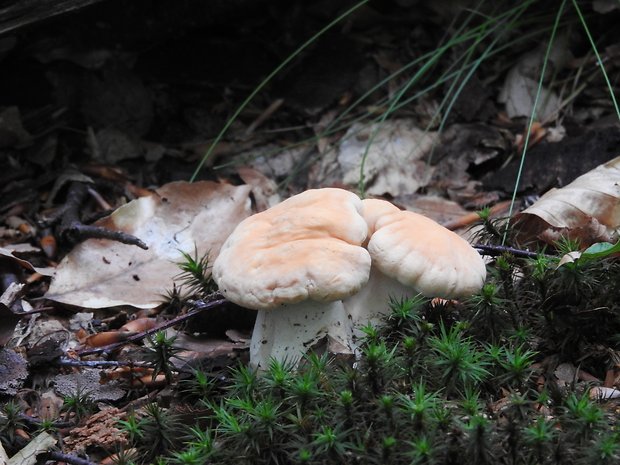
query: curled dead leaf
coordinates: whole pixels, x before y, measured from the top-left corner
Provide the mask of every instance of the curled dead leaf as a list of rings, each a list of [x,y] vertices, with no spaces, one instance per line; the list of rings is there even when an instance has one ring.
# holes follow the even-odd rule
[[[550,243],[562,237],[579,240],[585,246],[598,242],[616,242],[620,231],[620,156],[599,166],[560,189],[552,189],[543,195],[536,203],[514,217],[513,222],[521,240],[537,239]]]
[[[150,374],[131,380],[131,386],[135,388],[152,388],[166,386],[167,382],[166,376],[163,374],[159,374],[154,377]]]
[[[134,320],[130,321],[122,326],[118,331],[127,332],[142,332],[147,331],[153,328],[157,325],[157,321],[153,318],[143,317],[145,318],[138,318]]]
[[[104,331],[90,336],[86,338],[85,344],[90,347],[102,347],[111,344],[121,342],[127,339],[133,335],[137,332],[119,331]]]
[[[589,395],[590,399],[597,400],[606,400],[618,398],[620,397],[620,390],[614,388],[610,388],[606,387],[596,386],[589,391]]]
[[[58,441],[51,435],[45,432],[41,432],[35,437],[22,449],[11,458],[8,463],[10,465],[35,465],[38,460],[37,456],[48,451],[55,446]]]

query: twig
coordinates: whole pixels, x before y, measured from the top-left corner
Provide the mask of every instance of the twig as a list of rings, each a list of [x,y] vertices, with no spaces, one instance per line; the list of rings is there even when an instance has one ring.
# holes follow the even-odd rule
[[[77,355],[82,356],[91,355],[111,352],[124,345],[130,342],[141,340],[157,332],[176,325],[187,320],[204,311],[223,305],[229,301],[222,299],[211,301],[210,302],[198,301],[194,302],[194,309],[183,315],[176,317],[149,330],[139,333],[128,338],[123,341],[96,348],[77,351]]]
[[[58,366],[81,367],[88,367],[92,368],[107,367],[123,367],[127,366],[134,367],[150,367],[153,365],[146,362],[128,361],[118,361],[114,360],[110,361],[106,360],[76,360],[62,357],[56,362]]]
[[[107,239],[130,245],[135,245],[147,251],[148,247],[143,241],[136,237],[121,231],[117,231],[76,222],[71,224],[68,229],[63,230],[63,234],[71,238],[72,242],[78,242],[92,238]]]
[[[97,464],[86,459],[83,459],[74,455],[61,453],[61,452],[52,451],[47,454],[48,458],[55,461],[60,462],[64,462],[73,465],[97,465]]]
[[[138,238],[122,231],[116,231],[101,227],[83,224],[79,217],[79,211],[88,194],[89,187],[84,183],[75,181],[70,184],[65,205],[61,208],[60,212],[61,218],[59,226],[59,236],[71,242],[79,242],[91,238],[96,238],[107,239],[131,245],[135,245],[147,251],[148,247],[144,242]]]
[[[273,115],[282,105],[284,103],[284,99],[280,98],[270,104],[247,128],[245,132],[245,137],[249,137],[256,129],[260,125]]]
[[[496,256],[508,253],[517,257],[532,258],[536,258],[542,254],[525,250],[518,249],[511,247],[499,245],[479,244],[474,244],[473,247],[478,250],[483,255]]]

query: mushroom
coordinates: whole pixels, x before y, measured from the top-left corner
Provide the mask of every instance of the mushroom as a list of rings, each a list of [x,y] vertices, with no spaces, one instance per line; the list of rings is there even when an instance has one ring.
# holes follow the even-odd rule
[[[326,188],[307,191],[292,197],[275,206],[242,221],[225,242],[213,266],[213,277],[223,295],[232,302],[247,308],[258,310],[250,347],[250,364],[258,368],[266,368],[270,358],[294,361],[310,348],[326,337],[331,348],[337,347],[338,351],[352,353],[352,329],[341,299],[354,295],[368,280],[371,260],[367,250],[361,246],[367,236],[367,225],[361,214],[362,202],[355,194],[341,189]]]
[[[369,281],[360,292],[345,300],[345,306],[354,323],[357,327],[369,323],[376,324],[382,314],[386,314],[389,297],[399,299],[414,293],[419,293],[427,297],[457,298],[470,295],[481,289],[486,278],[486,269],[484,261],[475,249],[464,239],[425,216],[407,211],[402,211],[390,203],[382,200],[368,199],[363,201],[363,215],[367,222],[369,236],[367,248],[372,259],[372,265]]]

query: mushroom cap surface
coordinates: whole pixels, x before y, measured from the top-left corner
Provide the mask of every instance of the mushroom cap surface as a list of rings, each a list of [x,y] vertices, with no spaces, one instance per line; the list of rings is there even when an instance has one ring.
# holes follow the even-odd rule
[[[387,201],[378,199],[364,199],[362,202],[362,215],[367,223],[368,231],[366,241],[366,246],[376,229],[376,224],[379,219],[380,218],[386,215],[400,211],[400,209],[393,204]]]
[[[375,230],[368,244],[368,249],[375,267],[385,274],[429,297],[455,298],[471,295],[481,289],[486,278],[486,268],[483,259],[473,247],[464,239],[425,216],[410,211],[399,211],[382,216],[376,220]]]
[[[280,305],[296,303],[308,299],[323,302],[341,299],[357,292],[368,280],[371,261],[368,251],[361,246],[367,236],[367,225],[361,214],[362,206],[361,200],[354,194],[345,190],[332,188],[304,191],[267,210],[252,216],[241,222],[225,242],[213,266],[213,277],[223,295],[231,301],[245,307],[258,310],[275,308]]]

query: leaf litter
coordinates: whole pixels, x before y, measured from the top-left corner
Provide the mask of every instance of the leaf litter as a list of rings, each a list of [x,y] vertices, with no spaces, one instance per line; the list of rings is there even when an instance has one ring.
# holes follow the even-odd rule
[[[151,196],[139,198],[116,210],[113,214],[96,224],[105,228],[127,232],[143,240],[148,246],[149,250],[142,250],[137,247],[103,239],[90,239],[76,246],[59,264],[49,289],[45,297],[56,302],[88,308],[101,308],[127,305],[140,309],[154,308],[162,303],[162,297],[171,286],[174,277],[180,273],[176,263],[182,258],[181,251],[191,253],[195,250],[209,251],[210,261],[216,257],[223,242],[238,223],[251,214],[249,186],[236,186],[205,181],[192,184],[181,182],[170,183],[159,188]]]
[[[593,169],[562,188],[554,188],[545,193],[538,201],[515,216],[514,224],[523,234],[536,237],[550,244],[562,237],[569,237],[580,241],[584,247],[597,242],[616,242],[620,234],[620,156],[612,160]]]
[[[23,107],[10,106],[0,109],[0,150],[14,169],[3,191],[2,212],[15,213],[14,217],[36,225],[37,202],[61,202],[64,186],[50,192],[45,176],[21,185],[20,170],[29,163],[52,172],[54,160],[66,157],[67,137],[54,128],[70,126],[82,116],[85,136],[78,142],[93,162],[123,164],[131,174],[124,176],[125,192],[106,195],[121,202],[144,186],[163,185],[155,193],[130,202],[96,224],[130,233],[148,243],[148,251],[102,239],[90,239],[75,246],[61,261],[48,290],[46,277],[24,282],[56,265],[36,247],[18,251],[19,238],[35,243],[40,234],[21,237],[17,227],[8,225],[2,234],[2,258],[24,270],[13,277],[22,286],[8,294],[3,313],[2,343],[9,340],[6,329],[13,328],[13,344],[28,360],[33,385],[55,379],[60,395],[74,394],[78,384],[101,390],[102,408],[107,388],[121,384],[128,394],[124,409],[106,408],[62,436],[68,452],[101,454],[102,443],[112,450],[126,440],[117,423],[144,400],[142,393],[168,403],[169,388],[156,383],[151,370],[137,388],[131,384],[141,372],[134,366],[117,382],[121,367],[50,366],[67,357],[81,363],[103,361],[79,356],[73,351],[92,334],[139,334],[144,328],[124,332],[125,325],[147,319],[150,325],[172,315],[154,313],[177,273],[180,252],[209,251],[212,259],[229,231],[251,212],[251,203],[260,211],[304,188],[336,184],[355,190],[367,143],[377,130],[365,160],[369,194],[393,199],[400,207],[425,213],[447,223],[463,226],[462,218],[475,214],[470,210],[505,200],[516,174],[498,179],[498,167],[508,163],[524,131],[519,118],[530,114],[541,55],[539,48],[505,67],[504,77],[473,76],[485,92],[468,95],[470,104],[457,110],[468,125],[449,122],[442,135],[419,130],[436,117],[440,95],[429,96],[425,116],[418,102],[379,127],[361,123],[293,149],[286,149],[291,131],[269,133],[277,123],[292,121],[297,127],[318,128],[313,116],[332,118],[352,96],[369,88],[349,89],[338,83],[338,96],[328,95],[329,80],[322,82],[315,96],[311,85],[303,88],[301,98],[275,99],[268,94],[250,110],[233,126],[234,136],[218,147],[215,177],[245,184],[235,187],[225,182],[189,185],[163,182],[184,177],[184,157],[194,163],[209,145],[213,132],[256,76],[244,69],[242,87],[236,79],[225,79],[220,101],[211,101],[193,88],[216,89],[203,69],[180,85],[160,73],[141,74],[149,65],[139,55],[114,47],[91,49],[72,46],[70,41],[52,48],[44,39],[33,46],[35,58],[48,67],[46,81],[55,94],[54,108],[33,116]],[[562,235],[576,237],[586,243],[617,238],[617,223],[606,221],[618,204],[618,195],[608,193],[610,171],[580,186],[554,190],[516,217],[532,227],[522,229],[524,242],[539,239],[552,243]],[[235,362],[247,346],[249,334],[240,329],[238,309],[226,308],[221,322],[192,320],[188,325],[166,330],[179,357],[172,362],[177,376],[197,366],[215,370]],[[353,27],[357,62],[364,44],[371,43],[375,56],[388,50],[395,57],[394,72],[410,59],[398,49],[417,55],[431,35],[405,27],[406,48],[395,42],[400,27],[392,20],[380,39],[358,36],[359,17],[344,28],[344,35]],[[545,191],[559,175],[555,169],[569,163],[558,144],[560,155],[551,161],[527,160],[536,194]],[[574,118],[556,122],[570,140],[575,138],[575,124],[595,128],[607,111],[592,95],[593,103],[576,109]],[[582,173],[601,161],[585,155],[606,156],[611,143],[593,147],[592,143],[604,139],[596,133],[586,133],[581,139],[585,146],[569,157]],[[560,87],[549,79],[545,83],[539,116],[542,121],[562,111]],[[589,394],[599,402],[616,396],[619,376],[610,368],[603,386],[596,386]],[[104,362],[142,360],[143,354],[138,345],[128,344]],[[567,42],[558,41],[555,72],[565,73]],[[365,79],[375,83],[387,69],[364,66]],[[581,257],[602,253],[612,258],[617,246],[610,244],[583,253]],[[367,9],[366,27],[380,28],[382,15]],[[550,129],[541,124],[539,149],[549,151]],[[105,178],[82,164],[78,169],[93,182]],[[12,368],[20,389],[26,364],[20,362]],[[484,173],[498,181],[491,192],[479,182]],[[593,2],[596,11],[610,11],[617,7],[614,2]],[[85,317],[68,319],[58,315],[68,307]],[[345,66],[347,81],[355,83],[356,66]],[[277,111],[262,120],[263,110],[278,101]],[[340,76],[337,56],[328,69],[332,76]],[[451,134],[461,142],[450,147],[444,136]],[[398,91],[399,83],[392,79],[388,85],[391,95]],[[228,340],[203,337],[216,326],[215,334]],[[496,86],[504,87],[498,111]],[[580,203],[584,190],[593,191],[586,203]],[[22,301],[29,316],[14,311]],[[41,121],[51,135],[41,138]],[[49,316],[43,298],[53,302]],[[367,111],[377,111],[373,99]],[[213,68],[226,70],[225,61]],[[305,78],[302,65],[295,72]],[[96,386],[102,374],[106,384]],[[16,46],[12,43],[0,60]],[[509,392],[501,400],[509,403]],[[31,201],[32,211],[23,205]]]

